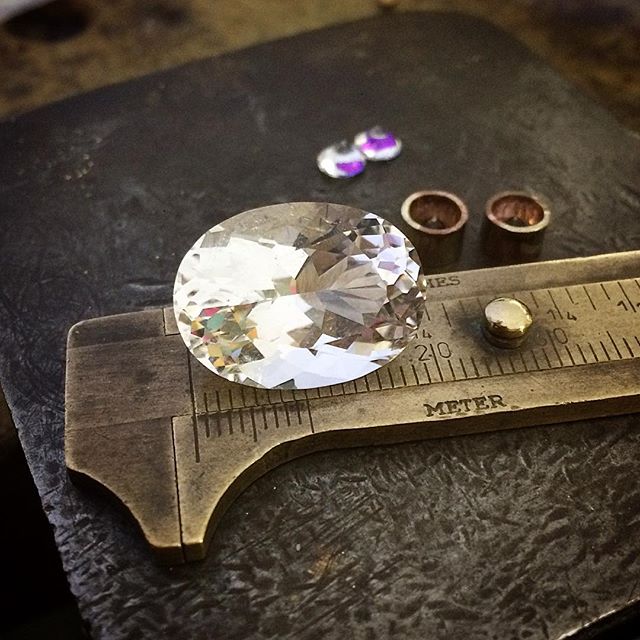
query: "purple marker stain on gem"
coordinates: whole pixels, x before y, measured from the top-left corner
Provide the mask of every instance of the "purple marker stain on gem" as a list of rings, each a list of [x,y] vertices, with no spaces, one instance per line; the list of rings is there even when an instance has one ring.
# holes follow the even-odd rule
[[[360,145],[360,149],[364,152],[366,150],[376,151],[380,151],[385,149],[389,147],[396,147],[396,139],[394,135],[389,133],[385,136],[380,138],[369,136],[366,142],[362,145]]]
[[[361,161],[354,161],[350,162],[337,162],[336,167],[343,173],[350,177],[357,175],[363,171],[365,167],[365,162]]]
[[[396,157],[400,154],[402,147],[402,142],[392,132],[385,130],[380,127],[376,127],[357,134],[354,140],[355,146],[359,148],[368,160],[377,161],[387,161]]]
[[[366,165],[366,159],[364,154],[355,146],[348,142],[344,141],[337,144],[332,145],[322,150],[317,158],[317,165],[321,172],[333,178],[351,178],[363,172]]]

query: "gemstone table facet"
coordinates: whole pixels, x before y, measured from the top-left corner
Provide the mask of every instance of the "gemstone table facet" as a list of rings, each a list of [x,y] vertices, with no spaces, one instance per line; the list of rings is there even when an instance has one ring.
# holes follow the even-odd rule
[[[420,267],[415,249],[396,227],[376,215],[346,206],[321,203],[289,203],[269,206],[241,213],[214,227],[199,238],[182,260],[174,286],[174,309],[179,329],[187,347],[201,363],[224,378],[251,386],[265,388],[302,389],[348,382],[374,371],[400,354],[417,331],[424,307],[423,293],[418,284]]]

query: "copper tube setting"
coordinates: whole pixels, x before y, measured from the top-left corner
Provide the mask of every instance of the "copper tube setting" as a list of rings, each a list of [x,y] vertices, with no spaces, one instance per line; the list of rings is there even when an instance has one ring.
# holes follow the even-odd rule
[[[463,201],[453,194],[443,191],[428,190],[416,192],[407,197],[401,207],[401,216],[406,227],[406,232],[418,250],[424,271],[428,273],[456,262],[460,254],[464,228],[469,216],[467,207]]]
[[[486,222],[483,228],[483,240],[486,253],[494,263],[503,264],[534,261],[540,255],[545,232],[550,220],[550,210],[545,200],[537,195],[522,191],[506,191],[494,195],[486,204],[485,210]]]
[[[538,233],[547,227],[550,219],[550,210],[544,201],[538,197],[525,192],[501,192],[492,197],[487,203],[485,212],[488,220],[499,227],[511,233],[525,235]]]
[[[453,194],[442,191],[421,191],[412,194],[406,198],[402,205],[401,214],[405,222],[413,228],[429,235],[439,236],[450,235],[460,230],[468,220],[468,210],[463,201]]]

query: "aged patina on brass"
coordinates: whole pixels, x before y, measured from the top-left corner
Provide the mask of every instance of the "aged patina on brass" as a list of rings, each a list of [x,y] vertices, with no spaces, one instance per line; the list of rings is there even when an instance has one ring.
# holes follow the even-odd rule
[[[84,321],[69,332],[66,389],[66,463],[73,476],[92,479],[112,491],[132,513],[160,560],[171,564],[203,558],[218,522],[231,501],[255,478],[287,460],[317,450],[487,431],[640,411],[640,251],[587,258],[428,276],[426,312],[419,336],[393,363],[364,378],[334,387],[296,391],[268,391],[236,385],[212,374],[190,356],[177,332],[172,309],[159,309]],[[502,349],[488,342],[483,333],[486,305],[497,296],[519,299],[531,310],[532,324],[519,348]]]

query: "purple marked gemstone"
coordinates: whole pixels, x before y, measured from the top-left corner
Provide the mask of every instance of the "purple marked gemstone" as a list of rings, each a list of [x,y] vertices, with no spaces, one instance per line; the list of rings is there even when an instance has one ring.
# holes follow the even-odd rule
[[[322,150],[317,157],[317,165],[320,171],[333,178],[351,178],[363,172],[366,165],[366,159],[363,153],[354,145],[345,141],[330,146]]]
[[[364,161],[355,161],[353,162],[340,162],[336,163],[336,167],[344,174],[349,177],[357,175],[363,171],[364,167]]]
[[[377,126],[365,131],[361,132],[355,136],[354,141],[355,146],[360,149],[368,160],[377,161],[387,161],[396,158],[400,153],[402,149],[402,141],[391,132],[386,130],[379,126]]]

